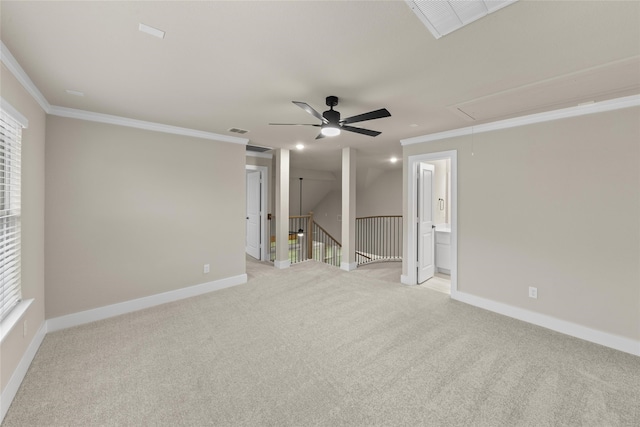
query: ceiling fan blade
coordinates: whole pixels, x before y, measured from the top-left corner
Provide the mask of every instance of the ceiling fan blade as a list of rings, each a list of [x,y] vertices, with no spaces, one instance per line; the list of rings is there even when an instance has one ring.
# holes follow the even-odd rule
[[[269,125],[276,125],[295,126],[310,126],[319,127],[322,125],[316,124],[299,124],[281,123],[269,123]]]
[[[340,127],[343,128],[341,129],[348,131],[363,134],[369,136],[374,137],[382,133],[378,131],[376,131],[345,125],[344,125]]]
[[[377,110],[350,117],[343,120],[341,122],[346,124],[351,123],[359,122],[376,119],[386,117],[390,117],[391,115],[387,109],[384,108]]]
[[[304,110],[308,113],[322,121],[322,123],[327,123],[328,121],[318,112],[306,103],[297,101],[291,101],[295,104]]]

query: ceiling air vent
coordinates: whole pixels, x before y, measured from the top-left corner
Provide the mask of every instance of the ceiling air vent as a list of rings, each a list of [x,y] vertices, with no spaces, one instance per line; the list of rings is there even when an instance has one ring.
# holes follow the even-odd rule
[[[405,0],[409,6],[421,21],[429,30],[433,35],[437,39],[458,29],[471,23],[476,20],[496,11],[513,3],[518,0],[435,0]]]
[[[247,145],[246,147],[246,151],[256,152],[260,152],[260,153],[272,150],[272,148],[270,147],[265,147],[253,145]]]
[[[229,131],[229,132],[241,134],[245,134],[249,132],[250,131],[238,128],[231,128],[227,130]]]

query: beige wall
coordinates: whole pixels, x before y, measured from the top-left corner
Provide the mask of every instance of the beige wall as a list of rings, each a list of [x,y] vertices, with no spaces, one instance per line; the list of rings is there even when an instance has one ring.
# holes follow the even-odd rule
[[[598,330],[636,340],[640,340],[640,107],[620,110],[490,132],[403,147],[405,166],[408,156],[450,150],[458,150],[458,291],[533,311]],[[527,298],[528,286],[538,287],[538,299]],[[404,191],[406,195],[406,169]]]
[[[300,203],[300,178],[296,176],[289,179],[289,213],[291,216],[308,215],[310,211],[315,213],[315,207],[329,193],[334,185],[334,182],[304,178],[302,184],[302,206]]]
[[[356,217],[360,217],[384,215],[402,215],[402,169],[393,170],[380,172],[374,179],[367,183],[360,183],[356,191],[357,207]],[[314,219],[337,240],[341,242],[341,222],[337,218],[342,214],[341,203],[341,190],[332,190],[313,208],[314,214]]]
[[[340,243],[342,240],[341,222],[337,219],[342,216],[342,204],[341,191],[333,190],[328,193],[313,209],[314,215],[314,220],[323,228],[335,239]]]
[[[402,211],[402,168],[396,170],[386,171],[376,177],[365,189],[359,189],[357,196],[357,217],[388,215],[401,215]]]
[[[273,166],[274,161],[273,158],[271,158],[259,157],[250,155],[246,155],[245,161],[246,165],[251,165],[267,167],[268,167],[270,171]]]
[[[47,120],[46,183],[46,317],[51,318],[238,275],[245,274],[245,146],[238,144],[225,143],[65,118],[49,116]],[[211,272],[203,275],[203,266],[211,263]]]
[[[0,349],[0,390],[4,390],[35,334],[45,321],[44,280],[44,201],[45,143],[45,128],[46,114],[7,69],[2,64],[0,78],[1,84],[0,95],[29,120],[29,127],[23,131],[22,141],[22,294],[24,299],[35,299],[22,320],[2,342]],[[23,337],[23,320],[27,320],[27,334]]]

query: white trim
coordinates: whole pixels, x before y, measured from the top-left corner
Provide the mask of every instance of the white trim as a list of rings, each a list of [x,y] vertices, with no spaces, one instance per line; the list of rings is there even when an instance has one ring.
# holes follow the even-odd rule
[[[407,254],[402,259],[406,260],[407,270],[407,276],[403,275],[401,279],[403,284],[408,285],[417,285],[417,226],[415,220],[417,217],[417,167],[419,163],[437,160],[450,159],[451,163],[451,284],[451,297],[453,298],[457,292],[458,265],[457,260],[457,244],[458,240],[457,233],[458,204],[457,187],[457,150],[452,150],[448,151],[409,156],[407,160],[408,173],[407,174],[407,233],[405,237]]]
[[[124,314],[199,295],[246,283],[247,281],[247,274],[243,274],[188,287],[149,296],[101,307],[58,317],[47,320],[48,331],[52,332]]]
[[[402,274],[400,279],[401,283],[401,284],[406,285],[414,285],[417,283],[411,283],[410,277],[407,275]]]
[[[29,307],[35,299],[28,299],[20,302],[14,307],[0,323],[0,343],[2,343],[12,330],[19,322],[27,311]]]
[[[48,114],[64,117],[130,127],[159,132],[174,134],[205,139],[246,145],[250,139],[235,137],[208,132],[145,121],[123,117],[57,106],[52,106]]]
[[[270,240],[268,222],[268,205],[269,175],[269,168],[265,166],[245,165],[245,170],[258,170],[261,174],[261,204],[260,208],[261,212],[261,248],[261,261],[269,261],[270,247]]]
[[[40,106],[45,112],[49,113],[51,106],[44,96],[35,85],[2,41],[0,41],[0,60],[8,69]]]
[[[0,423],[2,422],[34,358],[47,332],[47,322],[43,322],[30,343],[13,373],[9,381],[0,395]]]
[[[604,101],[545,112],[502,120],[478,125],[425,135],[401,140],[401,146],[409,145],[440,140],[454,137],[474,134],[516,127],[562,119],[609,111],[620,109],[640,106],[640,95],[633,95]]]
[[[340,269],[346,271],[353,271],[357,269],[357,262],[350,263],[346,262],[341,262]]]
[[[175,301],[246,283],[247,274],[239,275],[163,293],[76,313],[47,320],[41,326],[28,347],[5,388],[0,396],[0,424],[4,418],[44,338],[47,333],[104,319]],[[34,300],[27,300],[27,306]]]
[[[640,356],[640,341],[635,340],[597,330],[567,321],[521,308],[483,298],[462,292],[457,292],[452,298],[459,301],[497,313],[533,324],[558,332],[581,339],[638,356]]]
[[[289,261],[288,259],[283,261],[275,260],[274,263],[274,267],[280,269],[285,269],[290,267],[291,265],[290,259]]]
[[[8,114],[22,126],[22,128],[28,128],[28,119],[10,104],[10,103],[0,96],[0,108]]]
[[[22,68],[6,46],[0,40],[0,60],[9,70],[43,109],[48,114],[65,117],[142,129],[205,139],[247,145],[250,139],[245,138],[241,138],[192,129],[179,127],[158,123],[139,120],[88,111],[57,106],[52,106],[46,99],[26,73]]]
[[[262,158],[271,159],[273,158],[273,154],[258,152],[247,151],[246,153],[246,157],[255,157]]]

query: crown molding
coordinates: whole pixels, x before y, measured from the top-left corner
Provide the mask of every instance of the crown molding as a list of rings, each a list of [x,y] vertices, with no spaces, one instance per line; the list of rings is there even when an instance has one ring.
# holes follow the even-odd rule
[[[0,96],[0,108],[10,115],[24,128],[28,128],[29,124],[28,119],[10,104],[10,103]]]
[[[192,129],[139,120],[93,112],[84,110],[74,109],[52,105],[49,103],[11,53],[4,43],[0,39],[0,60],[22,85],[47,114],[70,118],[117,125],[172,134],[187,136],[210,140],[247,145],[250,140],[246,138],[241,138]]]
[[[400,140],[402,146],[441,140],[454,137],[463,136],[499,130],[556,120],[586,115],[627,108],[640,106],[640,95],[634,95],[623,97],[599,102],[571,107],[540,113],[518,117],[462,128]]]
[[[16,78],[47,114],[59,116],[136,128],[211,140],[248,145],[249,139],[236,137],[140,120],[51,105],[29,77],[3,42],[0,39],[0,60]],[[540,113],[472,126],[400,140],[402,146],[435,141],[459,136],[463,136],[544,122],[626,108],[640,106],[640,95],[635,95],[615,99]]]
[[[20,65],[3,42],[0,39],[0,60],[21,84],[47,114],[52,107]]]
[[[192,129],[139,120],[118,116],[92,112],[84,110],[55,106],[51,106],[49,114],[57,116],[116,125],[141,129],[204,139],[246,145],[250,140],[246,138],[241,138]]]

